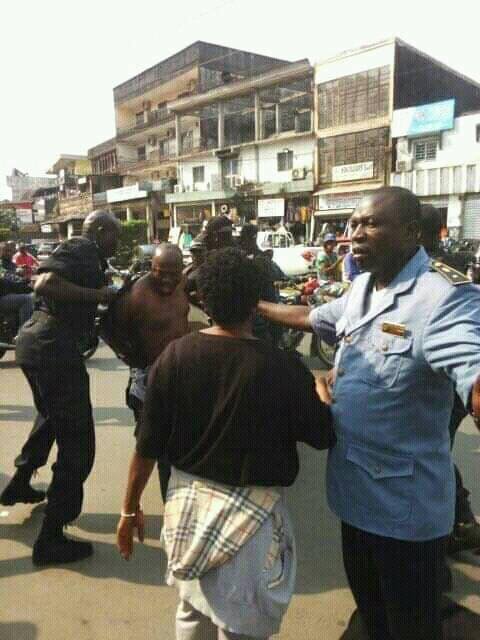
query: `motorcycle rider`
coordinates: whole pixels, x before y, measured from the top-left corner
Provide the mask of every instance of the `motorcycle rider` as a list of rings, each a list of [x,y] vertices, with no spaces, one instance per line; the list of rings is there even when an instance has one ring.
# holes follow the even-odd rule
[[[39,261],[32,255],[28,252],[26,246],[23,244],[17,244],[17,252],[13,256],[12,260],[15,265],[19,268],[23,269],[25,279],[30,282],[33,272],[33,270],[39,266]]]
[[[64,241],[41,266],[34,290],[39,297],[37,309],[18,335],[16,357],[30,385],[38,414],[31,432],[15,462],[16,472],[0,497],[0,504],[12,505],[18,502],[37,503],[45,499],[45,492],[31,488],[30,481],[35,470],[46,463],[54,440],[58,448],[57,459],[52,468],[53,476],[47,494],[48,499],[43,525],[33,548],[33,563],[39,565],[72,562],[90,556],[93,551],[92,544],[65,538],[62,528],[80,514],[83,498],[83,485],[93,465],[95,445],[94,425],[89,394],[89,378],[82,356],[82,345],[93,333],[97,304],[110,304],[116,295],[115,291],[104,286],[105,259],[115,253],[120,227],[119,223],[113,215],[104,211],[94,211],[84,220],[83,237]]]
[[[0,313],[6,315],[15,315],[17,328],[22,325],[31,317],[33,310],[33,297],[31,288],[25,280],[16,275],[16,269],[15,265],[12,261],[12,257],[15,250],[15,243],[5,243],[1,248],[0,285]]]

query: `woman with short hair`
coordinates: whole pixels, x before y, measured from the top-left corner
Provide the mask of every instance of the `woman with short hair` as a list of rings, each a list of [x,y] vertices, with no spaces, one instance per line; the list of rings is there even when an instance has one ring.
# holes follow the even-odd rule
[[[256,265],[237,249],[225,249],[210,255],[200,268],[199,285],[204,307],[214,322],[211,327],[172,342],[159,357],[151,370],[145,403],[144,420],[137,435],[137,446],[130,465],[129,479],[116,537],[121,555],[127,559],[132,555],[134,529],[143,540],[143,518],[139,500],[156,460],[166,454],[173,468],[164,513],[163,537],[168,559],[167,582],[176,586],[181,596],[176,618],[177,640],[246,640],[250,638],[268,638],[277,632],[293,593],[296,567],[294,535],[282,490],[293,483],[300,469],[296,445],[300,440],[318,449],[328,449],[333,439],[329,408],[317,396],[315,379],[297,358],[253,337],[252,328],[262,280]]]

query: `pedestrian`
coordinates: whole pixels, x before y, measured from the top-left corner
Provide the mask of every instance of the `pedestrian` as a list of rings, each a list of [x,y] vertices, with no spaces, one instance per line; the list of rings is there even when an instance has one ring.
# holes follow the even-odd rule
[[[12,260],[16,267],[23,269],[25,279],[30,282],[34,269],[38,268],[39,262],[35,257],[28,252],[26,246],[23,244],[19,244],[17,247],[17,252],[13,256]]]
[[[317,277],[318,281],[337,281],[337,269],[341,260],[335,251],[336,245],[336,236],[332,233],[327,233],[324,237],[323,242],[323,246],[318,253],[316,258],[315,265],[317,272]]]
[[[81,511],[83,496],[83,485],[93,465],[95,444],[94,427],[89,394],[89,379],[81,352],[93,335],[97,304],[109,304],[115,293],[104,285],[105,258],[114,254],[119,234],[119,223],[113,215],[101,210],[88,215],[83,226],[83,237],[70,239],[60,245],[40,267],[34,291],[39,298],[38,309],[20,331],[17,342],[16,358],[32,390],[34,401],[38,414],[31,432],[15,462],[16,472],[0,497],[0,502],[5,505],[12,505],[19,502],[32,503],[42,502],[46,494],[31,487],[30,481],[34,472],[46,463],[54,440],[58,449],[56,461],[52,467],[53,475],[47,494],[47,503],[43,525],[33,547],[33,563],[39,565],[72,562],[90,556],[93,550],[91,544],[66,538],[63,534],[63,527],[77,517]]]
[[[296,562],[293,531],[281,488],[293,484],[299,467],[296,443],[301,440],[318,449],[328,448],[332,437],[328,407],[320,402],[312,374],[294,357],[253,336],[252,323],[262,284],[255,264],[237,249],[226,249],[210,255],[200,269],[199,289],[214,326],[169,343],[150,371],[143,420],[138,433],[136,451],[131,462],[123,509],[117,530],[117,542],[121,555],[127,560],[133,552],[133,531],[143,540],[143,517],[139,501],[157,458],[166,454],[173,467],[165,508],[163,533],[168,559],[167,582],[178,588],[180,599],[176,617],[177,640],[243,640],[266,638],[277,633],[293,592]]]
[[[450,447],[449,426],[455,389],[466,407],[478,417],[480,413],[480,385],[476,382],[480,371],[480,296],[478,288],[446,266],[435,266],[418,242],[421,221],[420,202],[409,190],[385,186],[363,199],[351,218],[353,253],[362,271],[344,297],[308,312],[300,307],[279,307],[263,302],[258,307],[268,318],[305,329],[309,327],[324,338],[338,339],[331,403],[337,442],[328,455],[327,480],[329,505],[341,520],[344,567],[360,614],[371,640],[438,640],[442,639],[441,614],[442,573],[446,543],[454,525],[455,483]]]
[[[12,259],[12,251],[14,248],[11,243],[5,243],[0,249],[2,260],[0,267],[0,313],[9,316],[11,315],[15,317],[16,327],[20,328],[32,315],[34,306],[32,290],[30,285],[27,281],[16,274],[16,269]]]
[[[350,250],[345,256],[343,262],[343,270],[342,281],[351,283],[361,272],[353,254]]]
[[[142,419],[147,380],[150,368],[157,358],[171,341],[184,335],[189,331],[188,319],[189,305],[182,277],[183,262],[181,250],[175,245],[164,243],[155,249],[150,272],[137,280],[125,294],[118,297],[111,307],[111,317],[108,321],[111,328],[106,336],[102,331],[102,336],[113,349],[131,368],[127,394],[127,405],[134,413],[137,434]],[[163,460],[158,460],[160,481],[164,503],[170,474],[170,466]]]
[[[455,524],[448,542],[448,554],[455,554],[461,551],[466,551],[480,548],[480,525],[477,521],[473,512],[469,498],[470,492],[464,487],[462,475],[456,464],[455,466],[456,493],[455,506]],[[440,212],[433,205],[422,205],[421,212],[421,229],[420,242],[431,257],[444,264],[447,257],[445,253],[439,246],[442,227],[442,220]],[[460,397],[456,393],[449,426],[449,430],[452,448],[453,448],[456,434],[461,424],[468,413],[464,406]],[[458,271],[459,276],[463,275]],[[447,573],[450,574],[447,566]]]

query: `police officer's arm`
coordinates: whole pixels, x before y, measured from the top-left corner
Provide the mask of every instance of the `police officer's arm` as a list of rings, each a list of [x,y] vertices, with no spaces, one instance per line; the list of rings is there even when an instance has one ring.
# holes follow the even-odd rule
[[[266,319],[285,326],[306,331],[313,331],[309,319],[310,310],[307,306],[301,305],[286,305],[273,303],[264,301],[260,301],[257,307],[257,311]]]
[[[98,289],[85,288],[72,283],[66,279],[53,272],[42,273],[38,278],[34,286],[34,292],[46,298],[54,300],[68,302],[78,302],[104,304],[109,304],[115,297],[115,292],[107,287],[103,287]]]
[[[454,382],[457,392],[461,398],[464,405],[474,416],[480,418],[480,290],[472,285],[462,285],[452,288],[435,309],[426,325],[423,338],[423,346],[425,358],[433,369],[444,373]],[[478,427],[480,420],[475,420]]]

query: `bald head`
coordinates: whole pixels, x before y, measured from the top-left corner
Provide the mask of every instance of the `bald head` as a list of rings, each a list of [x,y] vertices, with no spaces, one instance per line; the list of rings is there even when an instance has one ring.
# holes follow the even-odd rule
[[[159,295],[166,296],[171,295],[175,290],[181,280],[183,267],[183,256],[181,251],[176,245],[164,243],[156,247],[152,262],[150,277],[150,281],[152,286]]]
[[[405,189],[397,187],[384,187],[373,192],[362,200],[351,218],[350,223],[352,234],[352,250],[361,269],[375,274],[378,282],[384,284],[390,282],[416,252],[417,248],[420,225],[420,203],[417,197],[411,192]]]
[[[121,229],[121,225],[115,216],[107,211],[99,210],[95,210],[86,217],[83,224],[82,231],[82,235],[96,243],[105,257],[110,257],[115,253]]]

